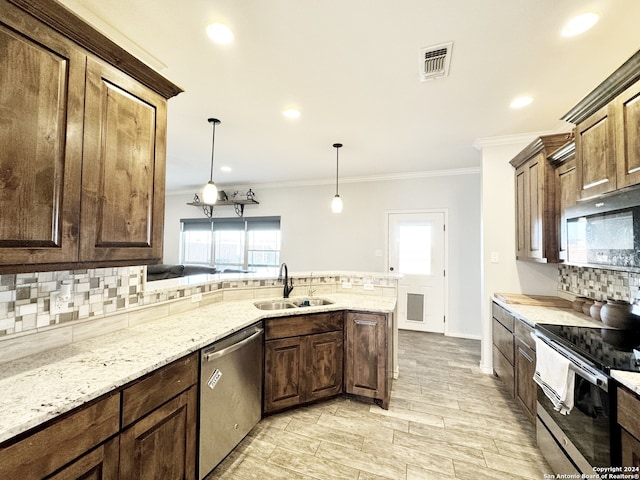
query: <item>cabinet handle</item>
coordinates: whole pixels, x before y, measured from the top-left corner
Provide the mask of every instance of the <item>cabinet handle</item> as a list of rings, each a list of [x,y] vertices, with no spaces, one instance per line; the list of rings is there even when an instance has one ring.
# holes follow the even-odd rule
[[[247,344],[254,341],[263,334],[263,329],[258,329],[250,336],[243,340],[228,347],[220,351],[206,352],[201,353],[207,362],[211,361],[224,355],[229,354],[243,347]]]
[[[377,322],[376,321],[372,321],[362,320],[356,319],[355,322],[356,324],[361,325],[372,326],[376,326],[377,324]]]

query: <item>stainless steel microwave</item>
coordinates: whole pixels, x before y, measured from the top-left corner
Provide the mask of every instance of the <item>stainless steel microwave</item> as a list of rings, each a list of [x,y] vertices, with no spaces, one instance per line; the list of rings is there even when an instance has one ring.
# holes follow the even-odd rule
[[[566,263],[580,265],[628,270],[640,270],[640,188],[634,188],[583,202],[567,209],[565,226],[567,238],[567,254]]]

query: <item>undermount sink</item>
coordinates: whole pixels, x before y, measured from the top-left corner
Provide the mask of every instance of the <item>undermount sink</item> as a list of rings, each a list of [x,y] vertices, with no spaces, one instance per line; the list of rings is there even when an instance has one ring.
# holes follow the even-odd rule
[[[274,300],[272,301],[264,301],[253,303],[257,308],[261,310],[276,310],[293,308],[297,308],[297,305],[292,302],[283,300]]]
[[[300,299],[293,302],[296,306],[300,307],[317,306],[329,305],[335,302],[325,299],[319,298],[308,298],[306,299]]]
[[[254,302],[255,307],[261,310],[276,310],[296,308],[301,308],[315,306],[320,306],[333,304],[335,302],[322,298],[307,298],[303,299],[297,299],[293,300],[287,299],[283,299]]]

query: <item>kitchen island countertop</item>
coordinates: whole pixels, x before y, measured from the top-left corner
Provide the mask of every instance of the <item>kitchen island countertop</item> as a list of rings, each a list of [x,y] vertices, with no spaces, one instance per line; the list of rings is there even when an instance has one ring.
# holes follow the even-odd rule
[[[196,351],[232,333],[266,318],[340,310],[355,310],[388,313],[395,310],[396,297],[343,294],[328,294],[322,296],[334,302],[330,305],[285,310],[265,311],[255,308],[253,300],[224,301],[170,316],[22,358],[0,365],[0,443],[103,395],[192,352]]]

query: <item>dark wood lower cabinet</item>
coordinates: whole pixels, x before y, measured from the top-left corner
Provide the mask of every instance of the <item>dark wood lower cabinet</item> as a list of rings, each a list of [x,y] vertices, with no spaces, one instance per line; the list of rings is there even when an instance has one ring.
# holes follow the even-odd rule
[[[302,367],[304,363],[303,354],[303,337],[284,338],[265,342],[265,369],[264,392],[264,411],[269,412],[304,403],[304,395],[302,382],[303,372]]]
[[[75,461],[52,476],[47,480],[115,480],[120,478],[118,474],[120,449],[119,442],[119,438],[115,437],[99,446]]]
[[[535,369],[536,359],[534,350],[517,338],[515,341],[515,396],[516,400],[532,423],[535,423],[536,411],[536,384],[533,380]]]
[[[198,354],[191,354],[149,374],[130,385],[92,402],[31,433],[0,444],[0,479],[110,480],[121,479],[132,480],[139,479],[196,480],[197,378]]]
[[[135,423],[120,435],[120,479],[151,479],[182,480],[195,478],[197,402],[197,388],[193,386],[188,390],[166,403]]]
[[[392,349],[389,343],[391,337],[391,319],[384,314],[353,312],[348,312],[345,321],[346,351],[345,374],[345,389],[346,393],[352,394],[377,400],[383,408],[387,409],[389,405],[392,376],[392,362],[391,357]]]
[[[343,329],[342,314],[318,314],[268,320],[266,324],[264,398],[264,412],[269,413],[305,403],[340,394],[343,390]],[[282,338],[275,337],[320,330],[324,328],[335,329],[327,332],[299,335]]]

